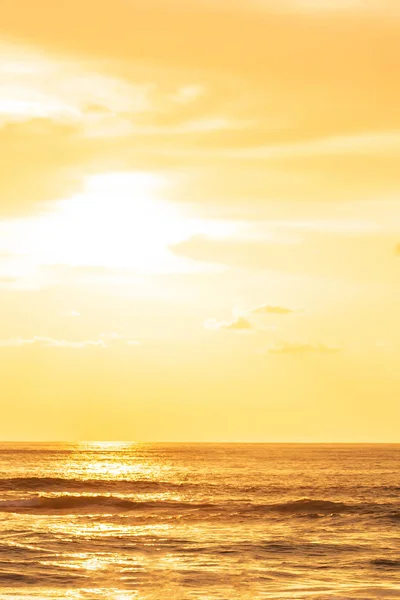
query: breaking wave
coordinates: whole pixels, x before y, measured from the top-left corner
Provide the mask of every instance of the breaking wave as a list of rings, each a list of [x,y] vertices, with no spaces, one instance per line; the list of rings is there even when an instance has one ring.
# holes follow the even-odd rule
[[[8,500],[0,502],[0,511],[7,512],[33,512],[66,511],[73,512],[88,509],[102,509],[118,511],[149,510],[171,510],[176,509],[181,510],[206,509],[212,506],[207,504],[186,503],[182,502],[147,501],[136,501],[132,499],[114,496],[90,495],[80,495],[76,496],[63,494],[58,496],[38,496],[26,499]]]
[[[350,513],[383,516],[392,514],[390,510],[394,505],[374,504],[356,504],[352,505],[328,500],[303,499],[281,503],[261,504],[256,504],[244,502],[232,502],[210,503],[159,500],[143,501],[130,497],[124,497],[113,495],[81,495],[62,494],[51,496],[39,495],[27,498],[4,500],[0,502],[0,512],[13,512],[17,513],[65,511],[70,512],[94,511],[99,512],[116,512],[143,511],[147,513],[162,511],[167,511],[171,513],[199,513],[210,516],[214,515],[231,517],[239,515],[250,517],[261,517],[269,514],[274,515],[312,516],[319,515],[323,516]]]

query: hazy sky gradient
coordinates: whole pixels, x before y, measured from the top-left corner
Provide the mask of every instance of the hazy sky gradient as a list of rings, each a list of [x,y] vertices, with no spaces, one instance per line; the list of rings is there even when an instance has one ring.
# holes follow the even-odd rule
[[[399,441],[400,353],[399,313],[400,299],[400,80],[400,13],[397,1],[269,0],[71,0],[66,4],[49,0],[2,0],[0,24],[0,318],[1,404],[0,439],[20,440],[93,439],[220,441]]]

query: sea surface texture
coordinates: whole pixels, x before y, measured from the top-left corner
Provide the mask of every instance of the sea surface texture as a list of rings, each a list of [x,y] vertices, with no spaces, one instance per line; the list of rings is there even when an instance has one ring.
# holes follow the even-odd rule
[[[204,444],[87,444],[0,444],[0,598],[136,600],[155,599],[293,599],[400,598],[400,446]]]

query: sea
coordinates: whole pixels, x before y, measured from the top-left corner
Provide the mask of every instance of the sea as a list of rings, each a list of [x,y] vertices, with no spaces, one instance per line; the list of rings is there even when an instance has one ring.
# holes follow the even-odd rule
[[[169,444],[92,442],[71,444],[0,444],[0,599],[38,599],[165,600],[270,599],[353,599],[400,598],[400,445],[197,444]]]

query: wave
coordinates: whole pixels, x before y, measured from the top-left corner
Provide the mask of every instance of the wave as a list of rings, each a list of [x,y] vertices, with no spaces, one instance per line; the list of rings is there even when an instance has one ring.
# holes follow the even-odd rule
[[[290,487],[264,485],[246,486],[242,487],[231,483],[227,484],[218,484],[184,481],[180,482],[166,481],[158,481],[146,479],[110,479],[82,478],[46,477],[30,476],[32,477],[20,477],[0,478],[0,492],[77,493],[111,493],[123,495],[136,493],[177,492],[189,491],[201,489],[203,493],[215,496],[238,494],[245,500],[246,494],[254,500],[257,496],[260,500],[264,498],[284,495],[290,491]],[[300,512],[304,509],[314,508],[309,502],[315,502],[314,507],[318,512],[332,509],[336,511],[340,505],[329,501],[323,501],[303,499],[303,500],[286,503],[277,506],[276,510]],[[396,496],[400,488],[396,486],[378,486],[380,494],[387,492]],[[296,487],[296,492],[305,496],[309,493],[319,493],[316,488]],[[356,495],[362,488],[358,485],[353,494],[350,488],[346,490],[350,497]],[[343,491],[342,488],[331,488],[332,493]],[[369,485],[364,488],[371,492],[375,489]]]
[[[400,567],[400,560],[394,559],[389,559],[384,558],[380,559],[375,559],[370,562],[373,566],[385,568],[389,569],[393,568],[394,569],[399,569]]]
[[[213,506],[209,504],[199,504],[188,502],[148,501],[138,501],[131,499],[111,495],[107,496],[99,495],[80,495],[76,496],[63,494],[58,496],[38,496],[24,499],[8,500],[0,501],[0,511],[7,512],[37,512],[60,511],[60,510],[73,512],[88,509],[95,509],[125,511],[143,510],[147,511],[164,510],[170,511],[179,510],[195,510],[208,509]]]
[[[186,485],[185,483],[179,483],[145,480],[135,480],[79,479],[56,477],[16,477],[0,479],[0,491],[56,491],[60,492],[81,491],[105,491],[136,492],[157,491],[167,489],[171,490],[180,489]]]
[[[348,512],[354,509],[353,507],[344,503],[326,500],[314,500],[307,498],[273,505],[270,510],[286,513],[305,513],[309,514],[313,513],[320,514],[326,513],[330,514]]]
[[[133,498],[113,495],[82,495],[60,494],[51,496],[38,495],[31,497],[19,499],[8,499],[0,501],[0,512],[11,512],[18,513],[41,512],[45,513],[54,511],[79,512],[91,511],[100,512],[122,512],[139,511],[147,514],[156,513],[161,511],[171,514],[187,514],[204,517],[233,518],[238,517],[259,518],[270,515],[295,516],[304,516],[308,517],[338,515],[346,513],[361,514],[372,516],[392,516],[394,504],[348,504],[326,500],[304,499],[280,503],[262,504],[244,503],[228,501],[218,503],[156,500],[144,501]]]

